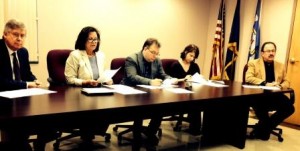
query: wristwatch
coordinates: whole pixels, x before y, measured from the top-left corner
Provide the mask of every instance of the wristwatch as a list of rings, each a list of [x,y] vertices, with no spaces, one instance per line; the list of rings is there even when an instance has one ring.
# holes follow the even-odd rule
[[[264,82],[260,83],[261,86],[265,86],[266,85],[266,81],[262,81]]]

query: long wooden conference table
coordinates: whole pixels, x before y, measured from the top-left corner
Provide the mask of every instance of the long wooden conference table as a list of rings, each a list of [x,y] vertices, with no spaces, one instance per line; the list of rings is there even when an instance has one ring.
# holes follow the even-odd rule
[[[81,88],[64,86],[49,87],[48,89],[56,91],[56,93],[11,99],[0,98],[0,129],[24,127],[38,128],[39,127],[74,128],[85,127],[106,121],[110,123],[118,123],[128,121],[140,121],[156,114],[164,116],[185,112],[192,110],[200,110],[204,111],[203,124],[203,134],[201,138],[201,144],[206,145],[212,145],[218,143],[224,143],[229,144],[241,149],[245,147],[246,136],[249,108],[252,102],[275,93],[291,93],[290,89],[275,91],[268,91],[260,89],[243,88],[241,83],[237,82],[230,82],[228,87],[214,87],[203,85],[193,85],[191,90],[195,93],[185,94],[179,94],[168,91],[165,89],[154,89],[136,88],[148,92],[143,94],[125,95],[114,93],[113,95],[101,96],[88,96],[81,93]],[[133,150],[139,150],[139,145],[133,143]],[[138,129],[135,133],[139,133]]]

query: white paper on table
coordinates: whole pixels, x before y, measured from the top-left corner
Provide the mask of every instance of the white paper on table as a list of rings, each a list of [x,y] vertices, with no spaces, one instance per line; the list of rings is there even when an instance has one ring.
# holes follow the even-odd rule
[[[241,85],[245,88],[253,88],[257,89],[272,90],[280,90],[280,88],[275,86],[265,86],[251,85]]]
[[[280,90],[280,88],[276,86],[260,86],[262,89],[267,90]]]
[[[228,85],[225,85],[223,81],[216,81],[210,80],[204,85],[206,85],[214,87],[228,87]]]
[[[198,74],[200,73],[196,73],[192,76],[191,80],[188,80],[188,81],[201,84],[214,87],[228,87],[228,85],[225,85],[224,81],[208,80],[206,80],[203,76],[203,75]]]
[[[135,89],[132,87],[120,84],[114,84],[112,85],[103,85],[106,87],[111,88],[116,90],[121,89]]]
[[[126,90],[117,90],[116,92],[124,95],[137,94],[142,94],[147,93],[147,92],[135,89],[126,89],[128,90],[124,89]]]
[[[261,87],[257,85],[242,85],[242,87],[247,88],[249,88],[260,89]]]
[[[118,71],[121,67],[117,68],[119,69],[109,70],[105,70],[103,74],[104,74],[106,78],[111,79]]]
[[[14,98],[30,96],[37,95],[47,94],[52,93],[56,93],[56,91],[53,91],[40,88],[31,88],[27,89],[23,89],[17,90],[6,91],[0,92],[0,96],[8,98]]]
[[[270,90],[280,90],[280,88],[275,86],[268,86],[254,85],[241,85],[245,88],[259,89]]]
[[[191,80],[187,80],[189,81],[202,84],[206,84],[208,81],[202,76],[204,75],[200,75],[198,72],[196,73],[192,76]]]
[[[143,85],[136,85],[143,88],[152,89],[157,89],[170,88],[179,87],[176,85],[172,85],[164,84],[160,86]]]
[[[104,85],[104,86],[114,89],[116,93],[119,93],[124,95],[135,94],[139,94],[148,93],[146,92],[132,88],[132,87],[120,84],[114,84],[112,85]]]
[[[181,88],[170,88],[166,89],[166,90],[171,92],[180,94],[185,93],[195,93],[192,91]]]

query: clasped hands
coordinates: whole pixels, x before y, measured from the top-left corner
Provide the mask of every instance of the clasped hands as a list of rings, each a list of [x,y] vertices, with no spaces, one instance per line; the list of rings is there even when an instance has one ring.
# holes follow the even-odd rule
[[[82,83],[82,85],[87,86],[97,87],[100,83],[99,81],[95,80],[84,80]],[[109,85],[113,84],[113,82],[111,78],[110,80],[109,80],[105,82],[104,83],[104,84],[108,84]]]

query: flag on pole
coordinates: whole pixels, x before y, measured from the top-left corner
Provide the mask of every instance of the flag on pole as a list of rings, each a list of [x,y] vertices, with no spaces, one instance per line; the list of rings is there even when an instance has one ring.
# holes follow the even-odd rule
[[[224,80],[229,80],[233,81],[234,80],[235,70],[235,66],[236,60],[238,56],[239,44],[239,39],[240,21],[240,0],[237,0],[236,8],[235,11],[232,25],[231,30],[231,32],[227,49],[226,56],[224,72]]]
[[[222,76],[223,62],[224,44],[225,23],[225,4],[222,0],[220,5],[218,17],[215,34],[214,39],[213,49],[211,65],[210,78],[210,79],[215,80],[221,80]]]
[[[255,17],[254,26],[253,24],[253,29],[251,37],[251,41],[249,51],[248,57],[248,61],[253,59],[257,59],[259,56],[260,39],[260,14],[261,4],[261,0],[258,0],[257,3]]]

